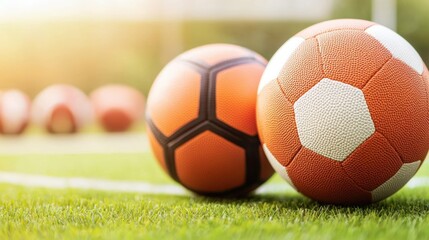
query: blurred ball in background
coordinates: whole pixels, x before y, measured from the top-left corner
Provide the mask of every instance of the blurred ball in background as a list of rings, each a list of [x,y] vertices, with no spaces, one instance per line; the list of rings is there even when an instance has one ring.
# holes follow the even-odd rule
[[[126,131],[135,123],[143,119],[144,107],[144,102],[145,102],[143,94],[131,87],[124,85],[112,84],[110,85],[102,86],[91,93],[90,98],[95,112],[95,116],[100,124],[106,131],[115,132]]]
[[[33,122],[51,133],[72,133],[76,132],[91,121],[92,117],[92,108],[88,97],[80,90],[74,86],[62,84],[57,84],[46,88],[37,95],[33,102],[32,117]]]
[[[30,109],[31,103],[29,98],[26,94],[19,90],[14,89],[12,90],[8,90],[0,93],[0,133],[7,134],[19,134],[23,132],[27,126],[29,122],[30,114]]]

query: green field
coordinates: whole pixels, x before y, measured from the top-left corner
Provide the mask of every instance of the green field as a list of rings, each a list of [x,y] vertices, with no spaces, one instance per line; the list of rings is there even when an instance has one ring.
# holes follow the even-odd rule
[[[228,200],[203,198],[191,195],[163,194],[164,195],[72,189],[54,189],[20,186],[2,183],[0,187],[0,239],[176,239],[308,239],[428,239],[429,232],[429,187],[405,188],[388,200],[365,207],[342,207],[319,204],[291,191],[268,194],[259,194],[243,199]],[[0,171],[18,173],[64,177],[79,177],[95,179],[138,181],[162,185],[175,185],[160,169],[150,153],[134,153],[132,154],[26,155],[0,156]],[[429,167],[427,163],[419,172],[418,176],[429,176]],[[283,184],[279,177],[274,176],[268,184]]]

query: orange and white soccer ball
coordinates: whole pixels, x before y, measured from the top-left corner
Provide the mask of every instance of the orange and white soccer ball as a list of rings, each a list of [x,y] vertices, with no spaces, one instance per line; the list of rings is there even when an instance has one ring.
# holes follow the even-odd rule
[[[414,48],[404,39],[392,30],[372,22],[360,20],[345,19],[328,21],[314,25],[298,33],[284,44],[274,55],[267,66],[258,89],[257,114],[258,129],[265,153],[275,170],[287,181],[301,193],[320,202],[339,204],[361,204],[380,201],[391,195],[404,186],[420,167],[428,151],[429,143],[429,135],[428,70]]]

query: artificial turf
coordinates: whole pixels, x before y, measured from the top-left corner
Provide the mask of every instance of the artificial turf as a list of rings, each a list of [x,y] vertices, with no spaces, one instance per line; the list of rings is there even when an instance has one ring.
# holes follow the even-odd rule
[[[320,204],[293,192],[270,194],[260,194],[241,199],[211,199],[193,196],[161,195],[109,192],[86,190],[30,188],[6,184],[0,184],[0,239],[51,239],[55,238],[68,239],[238,239],[420,239],[428,239],[429,233],[429,188],[405,188],[387,200],[364,207],[342,207]],[[129,180],[144,181],[159,184],[174,184],[160,169],[150,153],[117,155],[94,154],[72,155],[30,155],[0,156],[0,171],[27,173],[54,176],[98,178],[117,180]],[[425,164],[418,175],[427,175],[429,166]],[[281,181],[277,175],[268,184]]]

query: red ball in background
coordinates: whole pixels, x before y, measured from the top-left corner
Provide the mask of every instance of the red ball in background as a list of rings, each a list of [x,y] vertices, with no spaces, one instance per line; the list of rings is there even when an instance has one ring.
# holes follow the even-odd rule
[[[134,88],[125,85],[113,84],[100,87],[91,93],[90,97],[95,113],[97,119],[105,130],[113,132],[126,131],[135,123],[143,119],[144,107],[145,100],[143,94]]]

